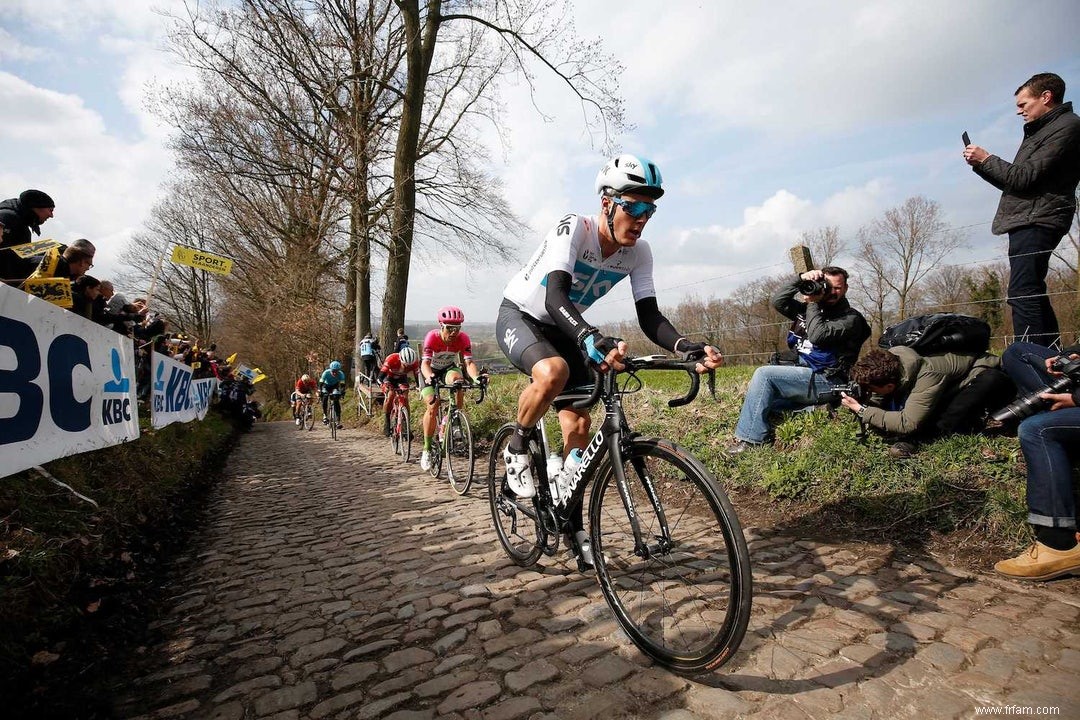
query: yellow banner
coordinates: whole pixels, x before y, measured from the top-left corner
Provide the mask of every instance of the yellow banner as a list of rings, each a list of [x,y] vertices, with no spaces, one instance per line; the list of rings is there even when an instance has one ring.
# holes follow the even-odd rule
[[[29,278],[23,282],[22,287],[24,291],[60,307],[69,309],[73,306],[71,282],[68,278]]]
[[[190,266],[223,275],[230,275],[233,261],[227,258],[184,246],[175,246],[171,258],[174,263]]]
[[[14,252],[20,257],[25,259],[39,255],[51,248],[60,246],[61,242],[51,239],[46,239],[7,248]]]

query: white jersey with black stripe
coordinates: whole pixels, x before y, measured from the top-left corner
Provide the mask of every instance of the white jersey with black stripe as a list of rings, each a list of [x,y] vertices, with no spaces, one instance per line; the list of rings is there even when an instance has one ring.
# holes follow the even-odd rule
[[[504,291],[504,297],[516,304],[521,311],[544,323],[555,324],[546,308],[547,275],[551,272],[560,270],[571,274],[573,281],[569,296],[578,311],[583,313],[586,309],[609,292],[619,281],[630,276],[634,302],[655,295],[652,252],[647,242],[639,239],[633,247],[623,247],[607,258],[601,257],[597,218],[570,214],[563,218],[546,236],[543,242],[523,269],[512,278]]]

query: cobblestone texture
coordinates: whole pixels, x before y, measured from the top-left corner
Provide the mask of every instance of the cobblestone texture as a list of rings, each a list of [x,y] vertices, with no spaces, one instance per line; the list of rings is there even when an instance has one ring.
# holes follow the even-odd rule
[[[579,574],[569,557],[544,558],[535,569],[519,569],[504,555],[493,532],[482,478],[464,498],[392,455],[383,437],[348,429],[335,444],[325,433],[297,431],[290,423],[259,424],[236,448],[212,503],[212,517],[175,583],[170,613],[153,623],[160,642],[149,649],[137,675],[123,678],[113,713],[120,718],[291,718],[309,720],[356,718],[534,720],[585,718],[875,718],[974,717],[977,708],[1010,705],[1058,707],[1060,717],[1080,717],[1080,602],[1048,586],[1022,585],[937,565],[932,559],[901,561],[887,545],[833,545],[784,536],[772,528],[747,528],[755,577],[754,609],[747,637],[734,659],[711,675],[687,679],[649,663],[619,632],[592,577]]]

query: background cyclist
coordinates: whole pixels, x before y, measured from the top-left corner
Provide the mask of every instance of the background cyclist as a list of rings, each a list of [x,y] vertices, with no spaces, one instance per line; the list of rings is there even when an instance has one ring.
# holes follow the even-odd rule
[[[425,383],[420,395],[426,404],[422,424],[424,436],[424,443],[420,461],[421,468],[427,471],[430,467],[430,456],[431,440],[436,430],[436,400],[435,391],[431,384],[433,378],[438,378],[445,384],[451,384],[464,375],[458,364],[462,360],[468,373],[465,379],[479,382],[481,373],[472,359],[470,338],[460,329],[465,317],[462,310],[454,306],[445,306],[438,311],[437,318],[440,328],[431,330],[424,339],[420,372]],[[458,391],[455,401],[460,409],[463,404],[463,391]]]
[[[362,373],[367,376],[367,383],[372,382],[375,376],[378,365],[376,354],[376,341],[371,332],[367,332],[361,340],[359,344],[359,352],[362,363]]]
[[[298,426],[304,421],[301,414],[302,410],[302,399],[305,395],[309,397],[314,393],[317,388],[317,382],[306,373],[296,382],[291,398],[294,418]]]
[[[410,374],[419,388],[419,354],[413,349],[407,345],[400,350],[387,356],[382,365],[377,379],[384,395],[383,405],[384,415],[384,435],[389,437],[391,433],[390,422],[390,415],[399,386],[408,385]]]
[[[605,335],[580,314],[626,276],[630,277],[637,318],[646,336],[661,347],[698,360],[698,373],[720,366],[723,358],[715,348],[687,339],[659,312],[652,275],[653,257],[648,243],[639,239],[656,208],[655,201],[663,195],[661,174],[654,162],[626,153],[610,160],[599,172],[594,188],[601,196],[599,216],[567,215],[551,230],[527,264],[507,283],[496,326],[496,340],[511,363],[534,380],[519,396],[516,432],[512,435],[504,454],[509,487],[517,496],[532,497],[537,492],[525,445],[527,435],[564,387],[592,384],[586,360],[604,369],[621,369],[628,350],[626,341]],[[587,410],[557,407],[564,443],[564,457],[570,450],[584,448],[589,439],[590,416]],[[592,563],[579,505],[571,523],[584,561]]]
[[[335,360],[331,362],[329,366],[321,375],[318,383],[323,413],[323,424],[328,425],[327,406],[331,391],[337,390],[340,394],[333,397],[334,408],[338,419],[338,429],[342,429],[341,418],[341,407],[340,403],[346,392],[346,378],[340,362]]]

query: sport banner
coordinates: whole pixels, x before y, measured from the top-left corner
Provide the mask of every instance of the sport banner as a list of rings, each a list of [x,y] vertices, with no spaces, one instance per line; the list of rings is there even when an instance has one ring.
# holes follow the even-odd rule
[[[192,368],[169,357],[155,352],[152,356],[152,385],[151,426],[157,430],[175,422],[185,422],[204,419],[209,408],[211,399],[217,386],[217,378],[194,380],[192,374]]]
[[[134,375],[134,346],[131,340],[103,326],[0,283],[0,478],[52,460],[132,440],[139,436]]]
[[[190,266],[223,275],[230,275],[234,260],[192,248],[176,245],[173,250],[171,258],[174,263]]]

